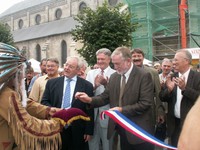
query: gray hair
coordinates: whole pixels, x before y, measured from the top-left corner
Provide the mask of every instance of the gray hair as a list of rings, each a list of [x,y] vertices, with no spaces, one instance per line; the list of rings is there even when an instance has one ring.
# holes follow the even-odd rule
[[[162,64],[164,62],[168,62],[172,63],[172,60],[167,58],[165,58],[162,60]]]
[[[86,69],[88,65],[86,61],[85,60],[81,60],[81,64],[80,68],[85,67]]]
[[[96,57],[99,53],[100,54],[102,53],[110,57],[111,55],[111,51],[109,49],[105,48],[103,48],[99,49],[96,53]]]
[[[83,65],[83,63],[79,57],[75,56],[70,56],[66,58],[68,59],[67,60],[75,59],[77,62],[77,68],[80,69]]]
[[[190,65],[192,61],[192,56],[190,52],[188,50],[184,49],[181,49],[176,52],[177,53],[181,53],[185,54],[186,58],[187,60],[188,58]]]
[[[113,51],[113,52],[111,56],[112,57],[115,55],[121,55],[121,56],[124,60],[128,59],[132,59],[131,53],[129,49],[130,48],[124,47],[119,47],[117,48]]]

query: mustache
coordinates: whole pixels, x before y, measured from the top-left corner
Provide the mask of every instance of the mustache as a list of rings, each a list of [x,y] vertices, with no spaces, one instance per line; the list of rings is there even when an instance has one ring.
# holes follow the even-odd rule
[[[142,60],[140,59],[133,59],[134,62],[140,62]]]

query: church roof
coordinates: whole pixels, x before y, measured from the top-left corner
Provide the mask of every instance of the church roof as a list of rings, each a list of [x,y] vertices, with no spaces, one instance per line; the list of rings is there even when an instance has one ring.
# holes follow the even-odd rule
[[[12,14],[19,11],[24,10],[31,7],[35,6],[40,5],[47,2],[51,1],[53,0],[23,0],[23,1],[16,4],[12,6],[5,11],[1,14],[0,13],[0,17],[6,16],[7,15]]]
[[[42,24],[38,25],[32,26],[31,27],[18,30],[16,30],[12,32],[14,39],[15,42],[19,42],[24,41],[35,39],[49,36],[54,35],[56,35],[70,32],[70,31],[79,23],[72,18],[74,17],[69,17],[67,18],[58,20]]]

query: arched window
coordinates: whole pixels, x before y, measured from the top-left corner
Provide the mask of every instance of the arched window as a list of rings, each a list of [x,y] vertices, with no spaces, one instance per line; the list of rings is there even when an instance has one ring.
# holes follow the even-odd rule
[[[37,14],[35,18],[36,25],[39,25],[41,21],[41,15],[39,14]]]
[[[79,11],[81,11],[88,6],[86,4],[85,2],[81,2],[79,6]]]
[[[23,26],[24,24],[24,23],[22,19],[21,18],[18,22],[18,26],[20,30]]]
[[[39,44],[37,44],[36,47],[36,60],[41,61],[41,48]]]
[[[59,7],[55,12],[55,15],[56,19],[60,19],[62,15],[62,11]]]
[[[67,54],[67,45],[65,40],[64,39],[61,43],[61,65],[63,68],[63,64],[66,62]]]

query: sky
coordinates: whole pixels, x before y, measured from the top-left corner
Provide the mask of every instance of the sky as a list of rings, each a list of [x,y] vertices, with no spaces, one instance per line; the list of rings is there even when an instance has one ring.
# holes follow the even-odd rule
[[[1,3],[0,8],[0,15],[2,13],[9,8],[15,4],[21,1],[24,1],[22,0],[0,0],[0,5]]]

